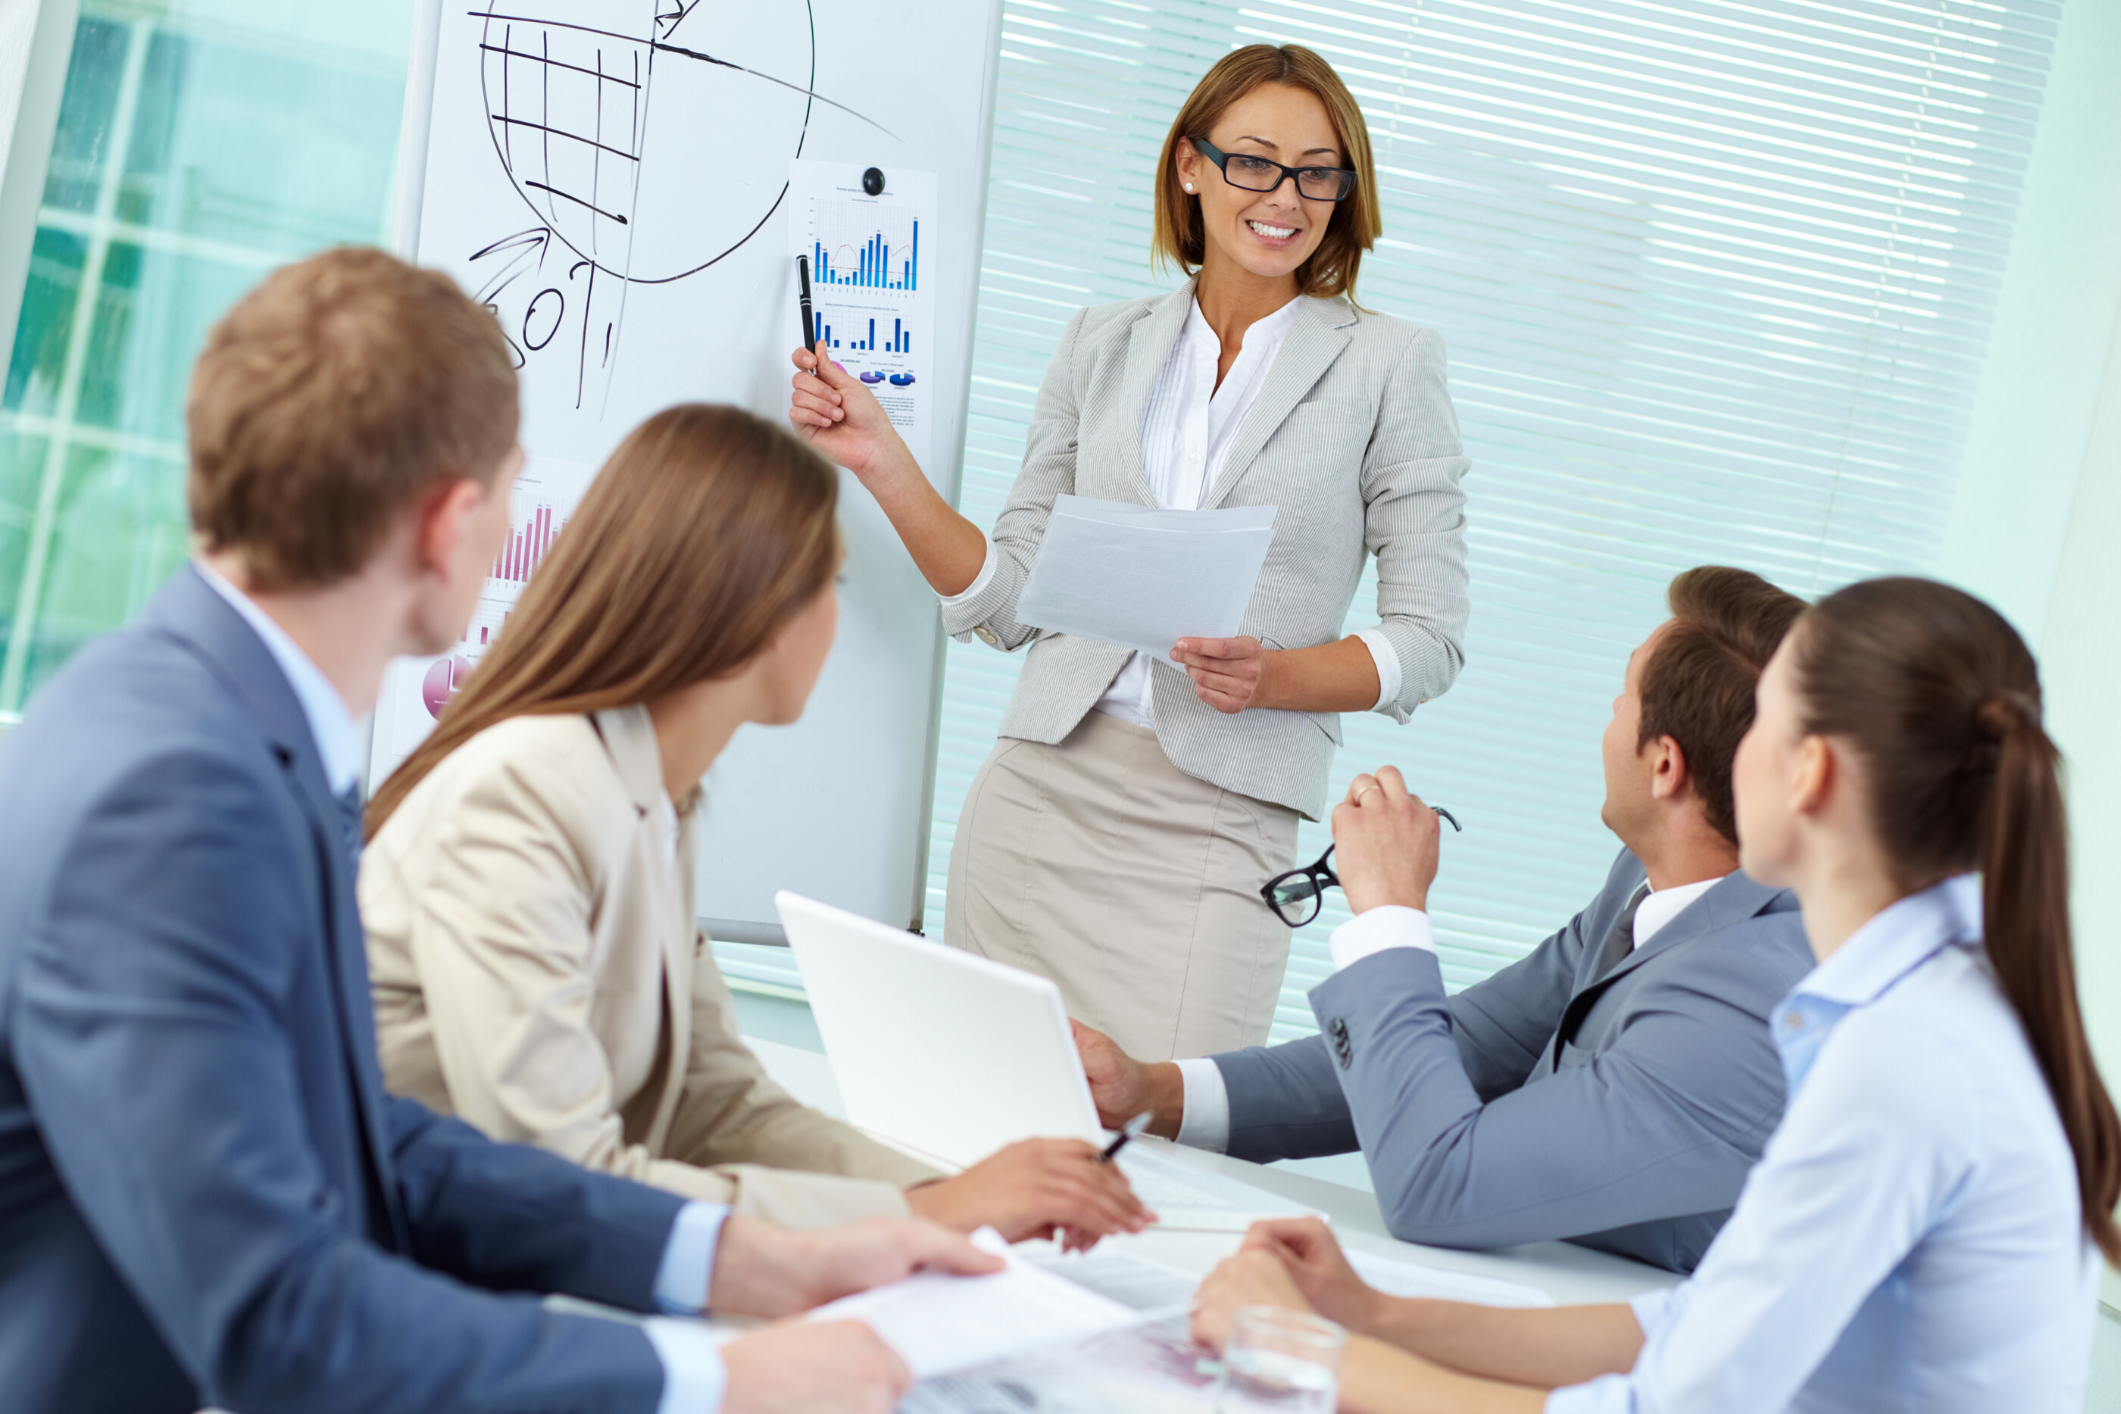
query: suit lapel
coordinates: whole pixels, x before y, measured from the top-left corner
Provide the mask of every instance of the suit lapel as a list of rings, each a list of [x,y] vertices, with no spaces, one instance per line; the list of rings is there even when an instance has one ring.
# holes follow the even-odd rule
[[[1567,1004],[1547,1054],[1548,1069],[1558,1069],[1563,1045],[1572,1043],[1587,1014],[1609,987],[1653,958],[1757,914],[1774,898],[1776,891],[1760,885],[1741,872],[1732,873],[1685,909],[1646,943],[1636,947],[1607,971],[1580,973],[1580,986]]]
[[[1298,297],[1304,301],[1239,431],[1221,473],[1201,503],[1203,509],[1217,508],[1243,476],[1265,444],[1351,341],[1348,330],[1357,317],[1343,301]]]
[[[288,778],[288,787],[308,825],[317,862],[326,968],[340,1027],[340,1049],[353,1091],[359,1129],[370,1160],[371,1201],[378,1204],[402,1252],[410,1250],[409,1234],[400,1205],[382,1118],[385,1099],[377,1060],[365,945],[353,886],[355,866],[338,818],[339,806],[326,781],[312,730],[291,685],[257,633],[187,564],[155,604],[159,625],[191,645],[247,708]]]
[[[1654,957],[1757,914],[1774,898],[1776,891],[1760,885],[1741,872],[1732,873],[1689,906],[1646,943],[1640,945],[1602,977],[1597,979],[1597,984],[1611,983]]]
[[[1184,287],[1151,304],[1130,330],[1121,386],[1121,398],[1113,431],[1123,446],[1119,453],[1133,491],[1142,505],[1154,507],[1158,504],[1141,459],[1141,426],[1147,407],[1194,301],[1194,282],[1188,281]]]
[[[659,746],[645,705],[597,712],[592,720],[640,821],[649,851],[646,862],[648,876],[656,882],[651,908],[684,891],[676,887],[663,851],[660,812],[664,788]],[[662,1149],[680,1097],[689,1053],[693,925],[688,917],[681,926],[666,917],[660,930],[663,1034],[667,1047],[647,1143],[655,1152]],[[677,869],[685,869],[693,856],[692,816],[680,820]]]

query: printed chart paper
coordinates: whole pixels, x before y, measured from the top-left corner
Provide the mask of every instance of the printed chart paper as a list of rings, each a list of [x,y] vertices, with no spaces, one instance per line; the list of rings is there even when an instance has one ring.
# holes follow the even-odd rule
[[[936,254],[936,175],[889,168],[883,193],[872,197],[863,190],[863,166],[794,158],[790,164],[789,253],[810,259],[812,302],[818,336],[828,343],[831,358],[870,387],[918,462],[927,467],[932,443],[935,321],[932,273]]]
[[[432,730],[441,710],[500,633],[530,577],[549,552],[595,475],[595,467],[559,459],[530,457],[510,491],[510,535],[496,560],[464,635],[451,651],[434,657],[397,659],[388,670],[375,714],[370,753],[369,791],[379,786]]]
[[[1261,506],[1216,510],[1164,510],[1062,494],[1058,497],[1015,613],[1019,621],[1042,629],[1125,645],[1164,660],[1181,637],[1224,638],[1236,636],[1272,540],[1275,507]]]

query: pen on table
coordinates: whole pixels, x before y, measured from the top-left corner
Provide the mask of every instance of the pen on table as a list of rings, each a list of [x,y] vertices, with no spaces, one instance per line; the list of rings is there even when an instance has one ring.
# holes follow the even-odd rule
[[[815,352],[815,329],[808,257],[800,255],[795,258],[799,282],[799,297],[804,349]]]
[[[1146,1130],[1151,1118],[1151,1112],[1143,1112],[1129,1120],[1122,1126],[1117,1136],[1101,1153],[1098,1160],[1102,1164],[1109,1164],[1128,1143]]]

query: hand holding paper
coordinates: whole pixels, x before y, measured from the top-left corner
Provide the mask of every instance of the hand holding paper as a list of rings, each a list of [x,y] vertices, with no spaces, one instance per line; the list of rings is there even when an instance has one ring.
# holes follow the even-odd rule
[[[1058,496],[1016,610],[1018,621],[1037,628],[1120,644],[1165,659],[1181,637],[1228,638],[1236,636],[1272,540],[1275,507],[1265,506],[1203,511],[1160,510],[1063,494]]]

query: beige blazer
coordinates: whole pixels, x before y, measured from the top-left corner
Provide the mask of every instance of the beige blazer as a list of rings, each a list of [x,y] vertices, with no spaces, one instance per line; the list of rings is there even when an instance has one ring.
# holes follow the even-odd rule
[[[1379,627],[1401,662],[1400,696],[1382,707],[1398,721],[1451,686],[1461,666],[1469,608],[1462,479],[1468,469],[1447,387],[1444,343],[1435,331],[1333,299],[1305,298],[1201,508],[1275,506],[1272,544],[1239,630],[1270,648],[1304,648],[1338,639],[1368,556],[1376,557]],[[1045,743],[1064,741],[1106,691],[1131,649],[1037,629],[1016,619],[1017,604],[1059,493],[1155,506],[1139,453],[1145,408],[1193,302],[1192,282],[1169,294],[1077,311],[1048,365],[1028,430],[1023,465],[992,531],[997,571],[980,591],[942,606],[945,631],[1009,651],[1032,645],[999,728],[1000,735]],[[1165,661],[1151,671],[1155,730],[1170,762],[1199,779],[1321,820],[1329,807],[1326,782],[1341,730],[1339,714],[1255,708],[1227,716],[1200,702],[1185,674]]]
[[[645,707],[596,714],[516,717],[479,734],[445,759],[400,806],[363,854],[359,883],[382,1061],[390,1089],[462,1118],[496,1140],[532,1143],[578,1163],[795,1227],[823,1226],[871,1215],[904,1215],[903,1186],[937,1176],[932,1170],[795,1101],[771,1081],[737,1032],[730,993],[694,920],[692,815],[680,817],[674,858],[662,809],[660,755]]]

